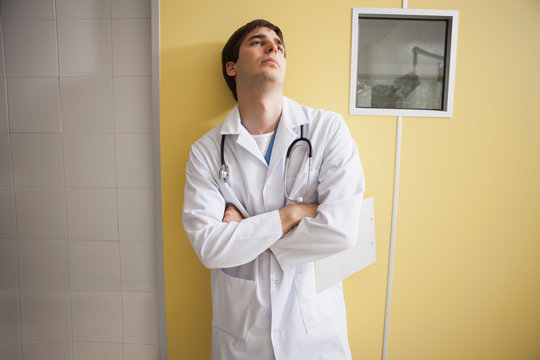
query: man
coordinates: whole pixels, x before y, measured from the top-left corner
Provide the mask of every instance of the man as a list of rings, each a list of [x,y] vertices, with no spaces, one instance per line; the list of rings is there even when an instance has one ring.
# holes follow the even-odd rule
[[[211,284],[213,308],[212,359],[251,360],[276,359],[350,359],[342,284],[337,284],[319,293],[315,291],[313,262],[352,247],[356,242],[359,215],[364,186],[364,178],[356,146],[341,116],[335,113],[305,107],[283,96],[286,62],[283,36],[279,28],[264,20],[255,20],[236,30],[222,51],[222,65],[224,76],[238,104],[221,123],[193,144],[187,168],[183,220],[186,232],[195,251],[204,265],[212,270]],[[308,165],[306,140],[295,141],[300,137],[307,138],[312,144],[312,165]],[[294,141],[292,149],[287,161],[287,150]]]

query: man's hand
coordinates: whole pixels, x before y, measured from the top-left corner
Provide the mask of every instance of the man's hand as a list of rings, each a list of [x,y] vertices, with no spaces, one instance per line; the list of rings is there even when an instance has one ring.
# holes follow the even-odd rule
[[[318,204],[289,204],[279,210],[279,213],[281,221],[283,234],[287,233],[292,228],[297,225],[303,218],[307,217],[316,218],[317,212]],[[225,209],[222,221],[228,223],[232,221],[239,222],[243,220],[244,218],[237,208],[233,204],[228,204]]]
[[[283,235],[299,223],[303,218],[307,217],[316,218],[317,212],[318,204],[289,204],[279,210],[279,214],[281,219],[282,227]]]
[[[228,223],[232,221],[239,222],[244,219],[244,218],[237,208],[233,205],[231,204],[227,204],[222,221],[223,222]]]

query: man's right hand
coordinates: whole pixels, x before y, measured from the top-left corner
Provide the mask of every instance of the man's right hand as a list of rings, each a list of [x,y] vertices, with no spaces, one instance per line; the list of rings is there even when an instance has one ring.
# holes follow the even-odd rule
[[[290,204],[278,210],[281,220],[283,234],[287,233],[290,229],[297,225],[303,218],[307,217],[316,218],[317,212],[318,204]]]

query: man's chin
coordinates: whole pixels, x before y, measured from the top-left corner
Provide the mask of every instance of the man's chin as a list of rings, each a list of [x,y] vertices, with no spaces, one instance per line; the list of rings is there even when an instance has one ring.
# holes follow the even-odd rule
[[[284,74],[281,74],[278,69],[271,69],[274,71],[264,71],[260,73],[260,80],[271,82],[279,84],[283,84],[284,80]]]

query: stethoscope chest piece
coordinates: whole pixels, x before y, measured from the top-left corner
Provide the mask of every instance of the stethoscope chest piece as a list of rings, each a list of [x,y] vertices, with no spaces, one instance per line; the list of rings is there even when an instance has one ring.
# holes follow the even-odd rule
[[[227,182],[229,177],[230,171],[229,173],[229,168],[227,164],[222,164],[222,168],[219,171],[219,178],[224,181]]]

